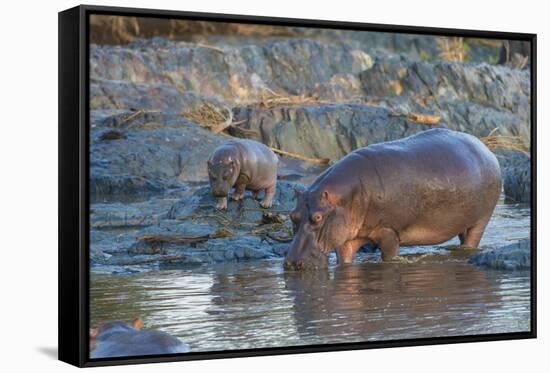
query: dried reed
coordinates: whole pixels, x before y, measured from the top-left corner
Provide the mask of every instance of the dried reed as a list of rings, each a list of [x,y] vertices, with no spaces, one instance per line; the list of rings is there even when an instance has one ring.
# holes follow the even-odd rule
[[[463,37],[441,37],[437,39],[437,43],[440,49],[439,57],[444,60],[451,61],[458,61],[462,62],[465,61],[467,53],[467,48]]]

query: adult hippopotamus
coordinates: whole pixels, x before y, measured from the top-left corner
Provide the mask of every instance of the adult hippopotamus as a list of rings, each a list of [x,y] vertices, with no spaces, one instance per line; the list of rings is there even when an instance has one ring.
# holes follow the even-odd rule
[[[135,318],[131,325],[121,321],[113,321],[107,322],[99,327],[90,330],[90,358],[97,358],[150,355],[177,353],[183,353],[191,351],[189,346],[170,334],[157,330],[142,330],[143,322],[140,318]]]
[[[296,206],[290,215],[296,233],[286,256],[284,264],[287,269],[317,268],[326,266],[328,253],[335,248],[339,263],[350,263],[357,250],[368,242],[380,248],[384,262],[390,260],[399,254],[400,246],[440,244],[458,235],[462,245],[474,248],[478,245],[497,202],[501,189],[501,180],[499,164],[493,153],[476,137],[463,133],[441,128],[437,128],[395,141],[371,145],[357,150],[347,155],[325,171],[302,193],[298,193]]]
[[[235,139],[226,142],[214,150],[213,154],[207,162],[209,177],[212,193],[218,200],[217,209],[227,209],[227,196],[231,188],[235,186],[235,191],[231,198],[235,200],[241,200],[244,196],[245,189],[253,190],[256,199],[261,191],[265,191],[265,195],[260,204],[263,208],[271,208],[276,190],[278,159],[274,152],[263,144],[252,140]]]

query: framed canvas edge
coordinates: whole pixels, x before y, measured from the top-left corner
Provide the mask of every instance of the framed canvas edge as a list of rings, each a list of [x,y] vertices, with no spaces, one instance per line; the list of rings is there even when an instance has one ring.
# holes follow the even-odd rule
[[[81,5],[59,13],[59,124],[59,184],[58,227],[59,237],[58,252],[59,360],[81,367],[87,367],[245,357],[352,350],[511,340],[537,338],[536,273],[537,269],[536,252],[536,199],[537,195],[536,178],[536,34],[414,26],[407,26],[303,19],[162,10]],[[135,16],[161,18],[174,18],[220,22],[232,22],[370,31],[449,36],[463,36],[483,38],[521,40],[531,42],[531,300],[531,331],[525,332],[429,338],[317,345],[279,347],[244,350],[214,351],[167,355],[98,359],[90,359],[88,342],[89,314],[89,195],[88,191],[89,173],[89,52],[89,26],[88,17],[92,14]],[[71,68],[77,69],[78,82],[71,82],[64,77],[63,65],[67,69],[67,45],[74,47],[76,42],[77,60]],[[63,22],[76,22],[77,35],[68,35],[61,32]],[[74,149],[74,144],[78,145],[78,159],[62,159],[69,149]],[[79,125],[77,133],[71,129],[76,121]],[[75,201],[79,217],[74,217]],[[74,249],[75,243],[79,247],[75,256]],[[69,345],[69,341],[78,345]],[[73,232],[78,232],[76,239]]]

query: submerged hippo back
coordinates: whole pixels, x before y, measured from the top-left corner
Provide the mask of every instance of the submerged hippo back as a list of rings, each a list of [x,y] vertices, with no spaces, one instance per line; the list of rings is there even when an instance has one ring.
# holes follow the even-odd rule
[[[149,355],[179,353],[189,352],[189,346],[180,341],[179,339],[164,332],[156,330],[139,330],[129,327],[121,327],[110,331],[102,335],[98,335],[96,347],[91,351],[90,356],[93,358],[98,358],[124,356],[130,356]]]

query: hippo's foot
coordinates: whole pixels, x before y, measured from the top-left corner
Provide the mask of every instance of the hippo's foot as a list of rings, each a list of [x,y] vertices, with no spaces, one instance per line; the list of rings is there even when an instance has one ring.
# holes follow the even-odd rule
[[[243,199],[244,197],[244,193],[233,193],[232,197],[231,198],[236,201],[239,201]]]
[[[272,199],[269,198],[265,198],[260,202],[260,206],[263,208],[271,208],[273,204],[273,203]]]
[[[216,209],[219,210],[223,210],[227,209],[227,198],[223,197],[217,199]]]
[[[231,198],[236,201],[240,201],[240,200],[244,199],[246,184],[242,183],[236,185],[234,193],[233,193]]]
[[[260,203],[261,208],[271,208],[273,204],[273,199],[275,195],[276,189],[275,185],[265,189],[265,195],[263,199]]]

